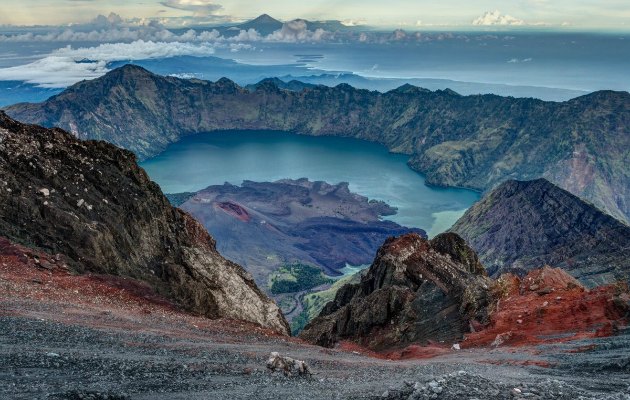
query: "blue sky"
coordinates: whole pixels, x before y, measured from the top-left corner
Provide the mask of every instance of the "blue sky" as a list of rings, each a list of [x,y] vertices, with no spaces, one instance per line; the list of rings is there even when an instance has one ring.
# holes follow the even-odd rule
[[[348,22],[360,22],[375,26],[392,27],[396,26],[433,27],[445,26],[456,27],[470,27],[475,20],[486,25],[519,26],[545,26],[556,27],[565,26],[581,29],[630,29],[630,0],[510,0],[496,1],[482,0],[478,1],[448,0],[346,0],[342,2],[330,0],[311,0],[307,2],[292,0],[268,0],[264,1],[242,0],[64,0],[0,0],[0,24],[21,25],[31,25],[35,24],[50,25],[85,22],[89,21],[99,14],[114,12],[125,18],[156,18],[176,24],[182,21],[193,23],[197,21],[206,22],[237,21],[251,18],[263,13],[285,20],[301,17],[311,19],[336,19]],[[499,14],[483,14],[500,9]]]

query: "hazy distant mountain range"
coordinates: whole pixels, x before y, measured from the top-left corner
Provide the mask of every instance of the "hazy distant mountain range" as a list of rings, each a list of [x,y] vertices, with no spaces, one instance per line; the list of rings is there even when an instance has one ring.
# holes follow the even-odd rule
[[[254,19],[241,24],[219,28],[220,31],[225,30],[233,30],[237,35],[240,30],[246,30],[253,29],[262,35],[268,35],[283,28],[284,23],[266,14],[263,14]],[[288,22],[298,23],[303,22],[308,30],[313,31],[320,29],[333,32],[337,31],[354,29],[354,27],[345,25],[339,21],[335,20],[325,21],[310,21],[302,19],[297,19]]]
[[[211,82],[158,76],[141,68],[129,65],[113,71],[101,78],[76,84],[60,94],[40,104],[19,104],[7,108],[7,114],[24,121],[65,128],[85,139],[102,139],[133,151],[141,158],[153,156],[183,136],[200,132],[230,129],[268,129],[289,131],[309,135],[334,135],[352,137],[382,143],[392,151],[410,155],[410,167],[426,175],[428,184],[487,190],[508,179],[524,180],[544,177],[624,221],[630,216],[630,172],[627,167],[630,163],[630,95],[626,92],[600,91],[562,103],[486,95],[462,96],[450,90],[432,92],[409,85],[384,93],[356,89],[346,84],[333,87],[315,86],[299,91],[281,89],[272,81],[268,80],[248,90],[227,79]]]

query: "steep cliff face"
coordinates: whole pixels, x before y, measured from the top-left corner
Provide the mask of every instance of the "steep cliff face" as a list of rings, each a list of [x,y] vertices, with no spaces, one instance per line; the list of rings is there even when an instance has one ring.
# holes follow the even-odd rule
[[[225,317],[250,321],[283,333],[288,333],[288,326],[276,305],[257,288],[252,278],[239,266],[224,259],[216,250],[214,241],[203,227],[186,213],[171,206],[158,187],[137,164],[134,154],[104,142],[80,141],[65,131],[21,124],[0,113],[0,235],[27,246],[39,248],[50,254],[60,253],[73,271],[126,276],[147,282],[159,293],[169,297],[188,310],[213,318]]]
[[[543,179],[531,181],[506,181],[468,210],[465,215],[450,229],[464,238],[479,255],[481,260],[492,275],[510,271],[524,276],[528,271],[547,265],[563,268],[588,286],[612,283],[619,279],[626,280],[630,279],[630,227],[606,214],[568,192]]]
[[[360,283],[347,285],[341,288],[333,301],[322,310],[321,314],[307,325],[300,337],[310,342],[325,346],[332,346],[340,340],[350,340],[375,350],[398,348],[414,343],[425,343],[429,341],[457,341],[474,326],[478,327],[487,322],[489,307],[492,302],[492,283],[473,251],[455,234],[447,233],[428,241],[416,234],[410,234],[388,239],[378,252],[375,260]]]
[[[487,190],[508,179],[530,179],[544,177],[575,194],[587,199],[617,218],[628,221],[630,214],[630,173],[625,166],[630,162],[626,149],[630,147],[630,94],[623,92],[602,91],[561,103],[487,95],[461,96],[449,90],[432,92],[407,85],[386,93],[355,89],[348,85],[305,87],[300,91],[282,90],[271,79],[246,90],[227,79],[211,82],[161,77],[135,66],[125,66],[93,81],[81,82],[41,104],[20,104],[7,108],[8,114],[22,121],[65,128],[81,138],[102,139],[133,151],[141,157],[154,155],[184,135],[215,130],[238,129],[275,129],[313,135],[339,135],[380,142],[393,151],[411,155],[410,166],[426,175],[429,184]]]

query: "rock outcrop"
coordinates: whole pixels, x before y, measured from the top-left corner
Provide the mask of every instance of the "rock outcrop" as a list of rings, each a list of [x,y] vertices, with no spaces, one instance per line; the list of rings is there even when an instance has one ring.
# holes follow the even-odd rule
[[[590,287],[630,279],[630,227],[606,214],[570,193],[543,179],[529,181],[507,181],[488,194],[466,212],[467,213],[450,229],[464,238],[477,253],[492,277],[508,271],[522,276],[535,269],[548,265],[565,269],[584,284]]]
[[[211,318],[222,317],[250,321],[286,334],[288,326],[277,306],[258,289],[251,276],[239,266],[223,258],[216,250],[214,241],[204,228],[186,213],[171,206],[158,187],[137,164],[135,155],[105,142],[79,140],[63,130],[20,124],[0,112],[0,233],[12,241],[42,250],[49,254],[61,254],[71,269],[78,273],[88,272],[129,277],[149,283],[156,292],[170,298],[186,309]]]
[[[589,290],[564,270],[547,266],[529,272],[526,277],[520,278],[512,274],[504,274],[497,281],[495,287],[495,295],[497,302],[490,317],[490,322],[484,330],[468,334],[461,345],[465,347],[490,346],[518,346],[608,336],[616,333],[622,326],[627,325],[630,314],[630,292],[627,284],[618,284],[599,287]]]
[[[487,190],[508,179],[530,179],[545,177],[567,190],[590,201],[615,217],[627,221],[630,217],[630,178],[627,167],[627,150],[630,146],[630,94],[623,92],[602,91],[563,102],[549,102],[533,99],[503,97],[492,95],[461,96],[450,90],[433,92],[408,85],[385,93],[356,89],[348,85],[306,87],[300,91],[284,90],[271,80],[262,83],[250,91],[227,79],[211,82],[157,76],[137,66],[128,65],[115,70],[98,79],[78,83],[41,104],[20,104],[6,108],[8,114],[21,121],[64,128],[83,139],[101,139],[133,151],[141,157],[153,156],[184,135],[215,130],[246,129],[280,130],[312,135],[334,135],[352,137],[382,143],[392,151],[411,155],[410,166],[426,175],[428,184]]]
[[[324,346],[332,346],[339,341],[348,340],[375,350],[398,348],[411,344],[426,343],[432,341],[457,341],[473,329],[479,328],[487,322],[489,309],[492,304],[492,281],[486,275],[474,252],[456,234],[446,233],[428,241],[416,234],[409,234],[387,240],[379,250],[373,263],[359,284],[344,285],[338,292],[333,302],[328,303],[319,316],[307,325],[300,337],[312,343]]]

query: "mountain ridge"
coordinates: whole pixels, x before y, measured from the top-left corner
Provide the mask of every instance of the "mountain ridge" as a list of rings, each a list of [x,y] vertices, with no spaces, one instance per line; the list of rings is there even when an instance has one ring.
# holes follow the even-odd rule
[[[504,182],[471,207],[449,230],[462,236],[480,256],[481,260],[493,276],[509,271],[524,275],[531,270],[548,264],[565,269],[584,284],[591,286],[613,283],[618,280],[630,280],[630,227],[605,213],[574,195],[541,178],[533,181],[519,181],[511,180]]]
[[[564,102],[546,102],[541,100],[484,95],[462,96],[450,91],[413,90],[407,86],[384,93],[353,88],[348,85],[307,87],[296,91],[282,89],[268,79],[255,90],[248,90],[227,79],[211,82],[158,76],[138,67],[126,65],[98,79],[78,83],[43,103],[16,105],[6,108],[7,114],[24,121],[65,128],[82,138],[102,139],[133,151],[142,158],[150,157],[185,135],[208,131],[237,129],[278,130],[311,135],[333,135],[351,137],[381,143],[391,151],[410,155],[410,167],[426,175],[428,185],[453,186],[485,191],[508,179],[530,179],[544,177],[575,194],[588,200],[617,218],[627,222],[630,214],[630,171],[623,166],[630,163],[630,110],[630,96],[627,92],[601,91]]]

